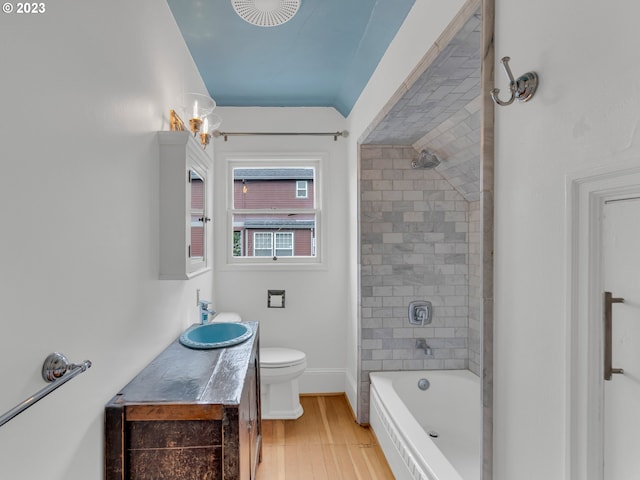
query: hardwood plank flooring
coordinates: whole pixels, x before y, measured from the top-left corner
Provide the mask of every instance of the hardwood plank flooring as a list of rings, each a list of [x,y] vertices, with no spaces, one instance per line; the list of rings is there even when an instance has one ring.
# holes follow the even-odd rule
[[[372,431],[368,428],[362,427],[355,422],[345,396],[337,395],[334,396],[302,396],[301,401],[304,411],[303,416],[296,420],[262,420],[263,443],[262,459],[257,472],[257,480],[393,480],[394,477]]]

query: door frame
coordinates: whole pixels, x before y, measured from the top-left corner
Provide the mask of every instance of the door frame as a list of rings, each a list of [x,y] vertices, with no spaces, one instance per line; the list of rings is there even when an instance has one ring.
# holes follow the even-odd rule
[[[481,426],[481,480],[493,480],[494,447],[493,404],[494,396],[493,387],[494,357],[494,282],[493,278],[494,262],[494,208],[495,122],[495,104],[491,97],[490,92],[494,85],[495,49],[495,0],[481,0],[481,11],[482,32],[481,37],[481,100],[480,176],[481,254],[482,267],[481,272],[481,289],[482,305],[481,328],[482,341],[481,370],[482,421]]]
[[[603,387],[602,294],[604,288],[601,269],[602,247],[600,234],[602,226],[602,207],[605,200],[623,195],[640,195],[640,166],[634,166],[606,168],[566,176],[567,289],[566,362],[566,426],[567,478],[573,480],[603,480]]]

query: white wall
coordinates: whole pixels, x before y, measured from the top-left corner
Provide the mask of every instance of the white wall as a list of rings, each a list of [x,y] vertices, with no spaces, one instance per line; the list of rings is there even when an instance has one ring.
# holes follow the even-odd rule
[[[0,301],[2,369],[0,373],[0,413],[8,410],[45,385],[40,376],[41,365],[48,353],[58,350],[74,362],[90,359],[94,366],[0,428],[0,469],[2,478],[80,480],[103,478],[103,405],[190,323],[196,322],[195,289],[212,292],[211,274],[187,282],[158,280],[158,149],[155,131],[168,129],[168,112],[181,92],[205,89],[166,3],[153,0],[121,0],[101,1],[60,0],[46,3],[46,14],[0,14],[0,54],[2,69],[0,84],[0,225]]]
[[[214,306],[217,311],[237,311],[244,319],[260,321],[261,346],[278,346],[298,349],[306,352],[308,368],[299,381],[301,393],[344,392],[347,318],[346,312],[348,284],[347,272],[346,231],[348,227],[347,209],[346,140],[342,138],[302,136],[254,136],[250,137],[232,137],[226,142],[221,138],[214,139],[215,153],[215,202],[216,214],[213,220],[215,235],[215,291]],[[320,153],[326,157],[322,162],[322,227],[325,233],[321,246],[326,264],[324,268],[311,270],[281,269],[276,266],[263,265],[252,269],[234,269],[226,265],[225,236],[227,178],[225,157],[244,153],[271,155],[275,154]],[[344,129],[345,120],[332,108],[222,108],[218,110],[223,119],[221,131],[240,132],[336,132]],[[284,289],[286,293],[286,309],[267,308],[267,289]]]
[[[359,275],[358,226],[358,139],[400,87],[463,5],[463,0],[417,0],[355,105],[347,120],[347,127],[351,134],[348,140],[348,174],[349,196],[348,211],[349,239],[348,243],[349,287],[348,297],[349,325],[347,332],[347,392],[352,408],[356,411],[356,399],[358,367],[358,330],[359,326],[358,317],[359,293],[357,288]]]
[[[534,69],[540,76],[539,91],[530,103],[496,109],[495,276],[494,468],[496,480],[560,479],[568,478],[567,424],[569,367],[568,363],[567,304],[570,299],[566,281],[568,254],[565,244],[565,175],[640,164],[640,141],[637,128],[640,117],[640,36],[636,20],[640,14],[640,4],[632,2],[595,2],[542,0],[533,7],[523,0],[496,0],[496,59],[509,54],[515,76]],[[496,81],[505,94],[506,78],[496,65]]]

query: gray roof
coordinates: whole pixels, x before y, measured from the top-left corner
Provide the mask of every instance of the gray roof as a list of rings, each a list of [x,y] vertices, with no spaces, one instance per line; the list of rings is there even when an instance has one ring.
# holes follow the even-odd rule
[[[281,180],[285,179],[304,180],[314,180],[314,168],[234,168],[234,180]]]
[[[244,222],[244,227],[249,228],[258,229],[256,228],[269,229],[281,228],[288,229],[307,229],[315,227],[315,220],[298,220],[274,219],[272,220],[248,220]]]

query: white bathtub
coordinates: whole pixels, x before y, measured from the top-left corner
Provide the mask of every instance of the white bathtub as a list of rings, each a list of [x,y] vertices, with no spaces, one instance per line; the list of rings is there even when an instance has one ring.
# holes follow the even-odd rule
[[[370,422],[390,466],[397,480],[479,480],[481,476],[481,399],[479,378],[468,370],[440,370],[436,371],[371,372]],[[425,377],[431,384],[427,390],[420,390],[417,383]]]

